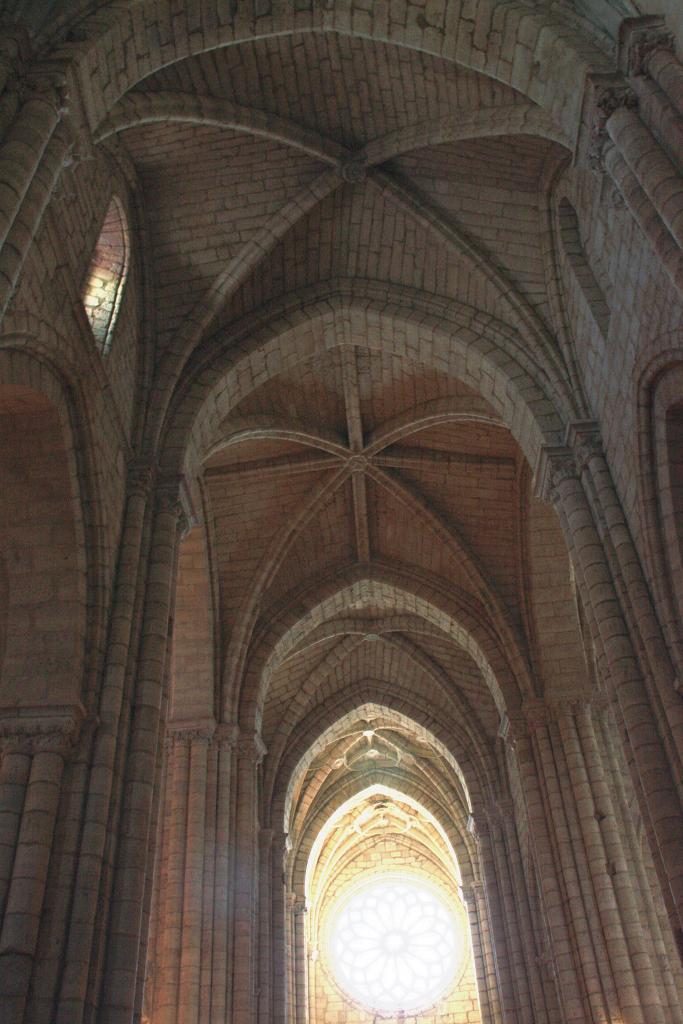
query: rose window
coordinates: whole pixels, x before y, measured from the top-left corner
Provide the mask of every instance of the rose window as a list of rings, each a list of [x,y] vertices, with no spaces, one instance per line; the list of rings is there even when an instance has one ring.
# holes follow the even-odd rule
[[[353,999],[376,1011],[390,1013],[401,1012],[414,1013],[428,1008],[441,998],[454,982],[465,953],[463,929],[445,898],[436,889],[423,882],[407,878],[393,879],[372,879],[341,902],[333,914],[328,933],[330,962],[338,984]]]

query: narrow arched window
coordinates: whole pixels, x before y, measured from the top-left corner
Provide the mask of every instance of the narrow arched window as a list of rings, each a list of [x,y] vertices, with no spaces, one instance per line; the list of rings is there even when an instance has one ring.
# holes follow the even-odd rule
[[[559,217],[560,235],[563,251],[578,283],[594,320],[604,337],[608,334],[610,319],[610,310],[609,305],[591,266],[580,236],[578,215],[572,205],[565,197],[559,204]]]
[[[110,203],[90,262],[83,294],[84,306],[96,341],[102,353],[106,353],[110,346],[128,271],[129,251],[128,226],[123,206],[119,198],[114,196]]]

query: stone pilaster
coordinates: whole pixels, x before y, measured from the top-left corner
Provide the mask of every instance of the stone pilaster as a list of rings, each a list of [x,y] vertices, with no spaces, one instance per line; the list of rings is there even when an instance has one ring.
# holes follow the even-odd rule
[[[80,705],[52,708],[17,708],[0,712],[0,797],[5,803],[0,804],[0,837],[3,874],[0,878],[5,896],[0,941],[0,1003],[3,1008],[3,1019],[12,1024],[23,1023],[34,968],[40,927],[65,763],[79,735],[85,715]]]

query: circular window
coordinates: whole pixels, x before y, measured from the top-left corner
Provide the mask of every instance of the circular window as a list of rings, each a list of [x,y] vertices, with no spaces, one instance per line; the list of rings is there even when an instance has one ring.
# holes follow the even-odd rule
[[[463,929],[445,898],[429,884],[410,878],[389,879],[385,877],[368,881],[339,903],[332,913],[328,930],[329,958],[338,984],[351,998],[378,1012],[418,1012],[432,1006],[453,983],[465,953]]]

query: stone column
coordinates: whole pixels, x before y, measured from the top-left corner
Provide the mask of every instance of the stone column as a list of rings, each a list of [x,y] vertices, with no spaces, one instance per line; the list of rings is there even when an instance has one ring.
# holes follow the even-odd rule
[[[258,1024],[271,1024],[273,1014],[272,991],[273,956],[272,934],[273,916],[273,895],[272,891],[273,873],[273,848],[274,830],[262,827],[259,832],[259,880],[258,884],[259,922],[257,965],[258,969]]]
[[[498,981],[493,946],[491,941],[485,897],[484,886],[482,882],[474,882],[463,888],[463,896],[467,909],[472,940],[472,944],[479,997],[483,1024],[503,1024],[503,1020],[498,990]]]
[[[272,1016],[273,1024],[283,1024],[290,1019],[288,1002],[287,963],[289,951],[287,944],[286,919],[285,862],[288,851],[288,837],[283,833],[274,834],[271,850],[271,881],[272,903],[271,931],[272,965],[271,979],[272,993]]]
[[[178,1008],[178,1019],[181,1024],[199,1024],[203,886],[205,851],[205,828],[207,785],[207,755],[213,732],[213,724],[185,727],[189,743],[189,774],[187,800],[187,824],[183,892],[183,905]]]
[[[217,727],[214,741],[217,756],[215,858],[215,874],[213,904],[213,929],[212,944],[210,1024],[223,1024],[230,1019],[231,999],[229,964],[232,958],[233,940],[231,925],[233,910],[233,887],[231,882],[233,863],[233,811],[235,780],[235,751],[238,741],[239,731],[236,725],[222,724]]]
[[[597,973],[591,939],[590,914],[583,901],[587,898],[585,880],[574,861],[571,823],[566,817],[559,782],[555,775],[549,775],[541,760],[541,752],[532,739],[532,731],[525,721],[507,727],[505,737],[512,746],[517,763],[526,807],[530,841],[533,852],[547,927],[550,955],[554,969],[562,1020],[568,1023],[607,1019],[602,994],[591,981],[584,983],[583,978],[592,979]]]
[[[612,145],[603,150],[604,167],[611,178],[617,190],[617,194],[622,197],[676,289],[683,295],[683,258],[680,249],[637,180],[631,171],[617,148]]]
[[[66,94],[67,84],[64,76],[38,71],[33,72],[31,93],[22,106],[9,129],[0,152],[0,320],[4,314],[17,282],[29,250],[35,238],[62,171],[71,161],[70,152],[73,142],[72,129],[63,119],[68,110]]]
[[[4,245],[50,140],[60,120],[67,110],[65,80],[47,78],[37,84],[43,87],[33,91],[25,100],[7,133],[0,149],[0,246]]]
[[[539,1024],[557,1019],[557,1006],[554,968],[547,950],[547,938],[544,932],[534,926],[530,888],[531,879],[526,876],[523,865],[514,802],[510,799],[498,801],[498,811],[500,815],[512,887],[515,897],[517,925],[522,944],[533,1019]]]
[[[680,829],[681,803],[676,784],[647,692],[637,653],[616,591],[614,581],[579,474],[573,453],[565,445],[542,450],[537,475],[538,494],[547,497],[551,495],[560,519],[576,574],[578,587],[588,612],[593,618],[609,675],[607,682],[627,734],[634,760],[643,800],[643,812],[648,815],[679,920],[683,922],[683,834]]]
[[[579,818],[593,876],[600,914],[605,921],[604,928],[621,1009],[625,1019],[638,1019],[638,1007],[643,1021],[661,1024],[666,1020],[660,992],[661,979],[656,975],[653,939],[644,932],[635,898],[634,881],[624,851],[621,822],[617,817],[612,794],[605,775],[602,752],[596,743],[592,707],[581,702],[571,712],[558,715],[558,726],[563,745]],[[604,884],[604,873],[610,878],[611,890],[599,886],[597,879]],[[625,953],[629,965],[617,966]],[[634,992],[628,995],[631,984]]]
[[[294,950],[294,938],[293,915],[292,909],[295,901],[295,894],[286,886],[285,893],[285,934],[286,968],[285,982],[287,990],[287,1024],[293,1024],[296,1013],[295,961]]]
[[[513,812],[508,801],[507,806],[492,806],[487,809],[488,824],[496,870],[499,896],[501,900],[508,942],[509,965],[517,1017],[521,1022],[532,1016],[532,1004],[529,980],[526,969],[526,961],[523,937],[518,916],[518,908],[520,895],[516,890],[511,874],[511,866],[506,839],[504,816]]]
[[[653,881],[654,866],[644,834],[637,803],[629,798],[624,782],[629,775],[613,716],[607,702],[593,703],[598,742],[603,752],[605,771],[609,778],[623,831],[623,839],[631,877],[637,880],[634,890],[641,920],[646,923],[653,943],[658,966],[673,1019],[683,1018],[683,969],[667,915],[658,881]]]
[[[537,934],[532,924],[527,881],[524,875],[514,806],[511,799],[505,798],[488,805],[485,810],[485,825],[481,830],[485,835],[489,849],[483,859],[486,872],[488,894],[495,883],[496,894],[502,909],[502,920],[498,927],[505,932],[505,945],[498,948],[506,960],[503,985],[503,1019],[525,1021],[530,1018],[539,1024],[547,1024],[554,1020],[555,999],[548,1000],[546,991],[547,983],[542,956],[543,936]]]
[[[638,112],[638,99],[635,91],[617,77],[608,80],[599,75],[589,77],[590,96],[588,100],[590,131],[585,157],[589,165],[599,173],[606,171],[663,264],[665,270],[678,290],[683,291],[683,272],[681,260],[681,249],[683,245],[683,179],[665,151],[646,125]]]
[[[556,844],[556,856],[568,914],[567,931],[580,964],[580,986],[590,1007],[590,1019],[624,1021],[628,1024],[662,1024],[670,1018],[662,995],[664,988],[652,935],[643,927],[634,892],[634,880],[624,855],[623,828],[605,772],[602,753],[595,739],[593,706],[583,701],[552,705],[533,700],[526,705],[524,721],[515,726],[518,750],[526,789],[532,777],[546,798],[544,802],[552,819],[552,833]]]
[[[25,1020],[26,1006],[34,968],[56,819],[60,801],[62,776],[66,759],[79,733],[84,716],[82,706],[74,706],[52,708],[17,708],[0,716],[0,779],[4,784],[0,793],[9,803],[0,806],[0,821],[4,825],[2,838],[5,844],[5,898],[0,936],[0,1002],[4,1024],[22,1024]],[[6,853],[12,842],[11,857]]]
[[[622,72],[632,80],[647,79],[654,83],[662,92],[675,112],[683,117],[683,67],[675,55],[673,35],[668,31],[664,19],[656,15],[648,15],[638,18],[629,18],[621,26],[619,44],[619,65]]]
[[[127,673],[137,605],[142,589],[141,554],[146,551],[146,514],[153,478],[152,466],[146,460],[137,460],[129,466],[128,493],[120,543],[105,665],[98,709],[99,727],[95,734],[79,852],[64,965],[55,1024],[76,1024],[82,1020],[88,1000],[93,1014],[100,976],[91,972],[93,951],[98,945],[94,935],[103,927],[98,910],[102,905],[103,895],[102,882],[106,874],[107,850],[113,839],[111,832],[112,810],[116,795],[121,747],[120,737],[127,720]]]
[[[489,815],[478,815],[476,826],[476,834],[480,860],[485,881],[487,913],[495,954],[495,969],[502,1020],[514,1024],[519,1020],[516,1005],[516,993],[513,983],[512,966],[515,937],[510,932],[510,923],[507,919],[499,882],[498,873],[500,858],[496,849],[501,840],[499,831],[495,824],[491,827]]]
[[[119,839],[110,912],[107,949],[104,962],[102,999],[99,1012],[101,1024],[130,1024],[135,1000],[138,962],[152,818],[152,803],[171,604],[178,543],[184,514],[179,498],[179,480],[158,486],[155,509],[130,731],[128,742]]]
[[[613,113],[607,118],[605,127],[607,134],[621,154],[679,247],[683,247],[683,203],[681,199],[683,191],[683,181],[679,173],[654,137],[645,125],[636,110],[629,104],[624,103],[617,106]]]
[[[295,987],[295,1011],[294,1018],[295,1024],[307,1024],[308,1016],[308,974],[306,929],[305,927],[307,907],[305,898],[295,898],[292,906],[293,938],[294,977]]]
[[[200,1021],[208,1023],[210,1019],[212,975],[212,960],[215,924],[215,892],[217,845],[216,841],[219,743],[217,739],[217,730],[214,730],[213,737],[207,753],[207,770],[206,803],[204,829],[204,849],[202,911],[199,1014]]]
[[[205,934],[207,904],[206,881],[207,866],[213,868],[213,849],[207,860],[207,821],[209,805],[209,769],[215,725],[211,720],[197,722],[174,722],[169,725],[166,741],[167,750],[166,818],[162,846],[163,856],[156,865],[160,873],[159,922],[154,960],[160,964],[152,1004],[153,1019],[161,1024],[188,1024],[202,1019],[203,976],[208,965],[209,977],[204,984],[210,985],[211,947],[206,947]],[[213,922],[211,911],[213,891],[208,898],[208,909]]]
[[[20,826],[26,790],[31,764],[31,754],[21,743],[16,744],[8,737],[4,742],[0,742],[0,910],[4,910],[8,888],[11,880],[16,844]]]
[[[640,635],[649,671],[644,680],[668,756],[679,768],[678,775],[680,782],[683,762],[683,704],[676,690],[676,671],[665,640],[664,633],[656,614],[649,588],[604,452],[597,423],[593,421],[581,421],[570,424],[567,430],[568,443],[574,453],[577,465],[605,552],[609,558],[619,595],[632,635]]]
[[[154,1002],[156,1016],[161,1024],[175,1024],[177,1016],[180,963],[182,944],[182,909],[185,869],[185,849],[187,826],[190,749],[188,737],[171,729],[166,740],[167,748],[167,812],[169,816],[166,822],[164,839],[165,853],[163,888],[160,897],[162,907],[159,934],[159,952],[158,957],[160,964],[157,995]]]
[[[258,733],[241,734],[237,744],[236,819],[234,844],[235,856],[233,883],[232,1019],[235,1024],[254,1024],[257,1014],[257,947],[258,925],[258,771],[266,750]]]

